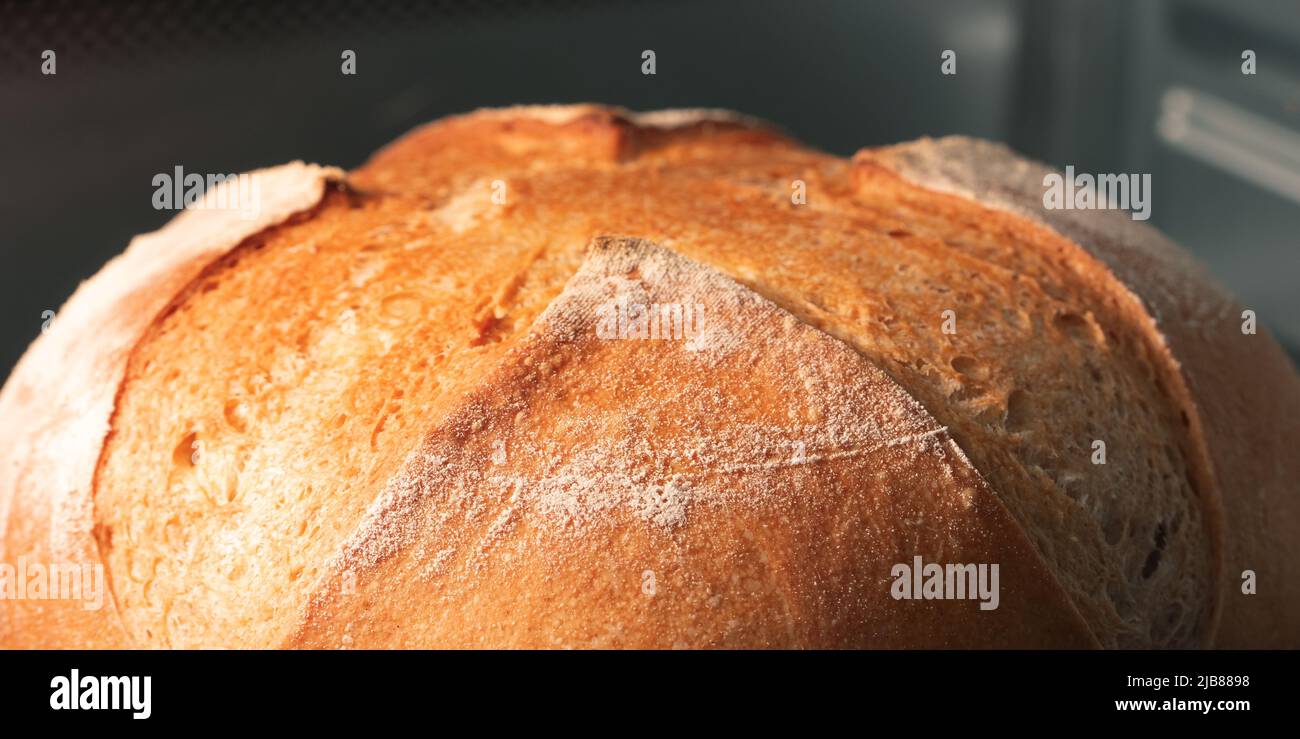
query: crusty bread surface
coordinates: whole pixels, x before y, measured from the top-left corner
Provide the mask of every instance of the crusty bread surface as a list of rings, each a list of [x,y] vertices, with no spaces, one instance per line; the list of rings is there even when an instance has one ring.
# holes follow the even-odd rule
[[[264,171],[258,220],[219,210],[189,211],[133,245],[80,288],[15,369],[0,396],[0,559],[103,563],[111,595],[98,612],[60,601],[0,601],[0,646],[294,647],[1069,647],[1300,646],[1300,426],[1300,378],[1268,334],[1242,335],[1240,307],[1170,242],[1118,212],[1043,211],[1042,168],[995,145],[957,137],[862,151],[849,161],[805,148],[756,120],[716,111],[627,112],[595,105],[481,110],[412,131],[353,173],[299,164]],[[919,556],[925,561],[1000,564],[1000,606],[984,611],[972,600],[895,600],[891,568]],[[686,331],[645,338],[609,332],[612,306],[663,307]],[[1242,593],[1244,571],[1256,573],[1258,593]]]

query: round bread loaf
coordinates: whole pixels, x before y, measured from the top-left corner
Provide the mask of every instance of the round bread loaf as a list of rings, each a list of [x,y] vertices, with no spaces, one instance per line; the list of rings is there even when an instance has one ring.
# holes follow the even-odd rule
[[[763,124],[732,114],[697,110],[636,114],[595,105],[490,110],[442,120],[403,137],[352,174],[300,163],[258,172],[258,210],[191,209],[144,237],[79,288],[12,373],[0,396],[0,562],[103,565],[105,603],[11,595],[0,602],[2,647],[1296,647],[1300,638],[1300,378],[1267,333],[1243,333],[1242,309],[1170,242],[1122,212],[1043,209],[1044,168],[991,143],[951,137],[863,151],[848,161],[803,147]]]

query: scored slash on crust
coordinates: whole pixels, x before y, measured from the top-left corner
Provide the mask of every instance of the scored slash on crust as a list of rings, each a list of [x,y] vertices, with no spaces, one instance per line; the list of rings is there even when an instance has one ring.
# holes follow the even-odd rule
[[[716,623],[700,627],[699,643],[723,644],[757,638],[773,645],[926,643],[935,646],[987,642],[991,620],[968,632],[935,621],[955,606],[920,606],[903,626],[881,581],[896,561],[915,552],[1019,562],[1012,603],[1031,596],[1052,616],[1048,634],[1094,644],[1067,598],[1014,523],[942,427],[911,396],[856,352],[719,273],[648,242],[633,238],[599,238],[576,273],[520,341],[417,449],[361,522],[310,603],[305,623],[292,643],[309,646],[332,644],[346,624],[361,645],[374,636],[366,606],[381,594],[390,609],[439,607],[443,614],[420,639],[449,644],[595,643],[571,602],[561,607],[544,585],[523,584],[562,571],[618,574],[635,562],[654,561],[661,593],[674,586],[676,599],[655,598],[659,608],[675,608],[713,596],[721,583],[674,562],[687,551],[710,550],[721,560],[735,559],[751,529],[798,546],[781,560],[812,578],[794,585],[770,573],[735,598],[781,601],[779,623]],[[636,342],[598,339],[599,308],[627,280],[650,302],[696,301],[707,307],[713,339],[692,349],[683,341]],[[642,602],[636,583],[598,578],[579,599]],[[669,628],[647,633],[628,623],[622,645],[665,646],[688,637]],[[491,623],[479,612],[484,599],[522,599],[511,623]],[[360,598],[340,595],[343,572],[359,588]],[[1012,605],[1005,623],[1018,623],[1024,612]],[[814,579],[840,583],[828,590],[809,587]],[[837,532],[820,538],[808,536],[807,527]],[[804,445],[798,461],[790,459],[794,442]],[[1027,634],[1013,628],[1011,636],[1022,644]]]

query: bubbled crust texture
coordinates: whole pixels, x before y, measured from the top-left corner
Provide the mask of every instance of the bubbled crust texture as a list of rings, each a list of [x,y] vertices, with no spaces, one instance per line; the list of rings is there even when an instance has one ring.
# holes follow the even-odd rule
[[[1295,645],[1295,599],[1279,586],[1241,619],[1232,579],[1223,574],[1224,549],[1273,577],[1295,576],[1280,544],[1251,549],[1231,527],[1281,515],[1268,538],[1295,532],[1295,473],[1280,451],[1295,444],[1296,376],[1266,336],[1251,337],[1282,402],[1266,407],[1218,369],[1196,370],[1232,386],[1244,405],[1191,395],[1142,302],[1094,252],[998,202],[939,193],[950,185],[899,159],[864,151],[853,163],[808,150],[750,121],[711,113],[632,115],[593,106],[477,112],[422,128],[380,153],[303,217],[218,249],[141,333],[130,354],[94,482],[96,541],[111,571],[117,639],[150,646],[707,646],[1048,646]],[[592,341],[583,280],[620,277],[648,295],[704,294],[705,313],[744,349],[711,357],[674,345]],[[889,565],[917,554],[940,560],[1002,563],[1003,607],[987,614],[963,603],[885,601]],[[1204,447],[1239,432],[1248,416],[1276,436],[1210,458]],[[1216,480],[1243,475],[1262,484],[1225,506]],[[49,514],[11,505],[8,529],[41,530]],[[82,644],[90,638],[74,626],[49,631],[44,643]],[[1107,465],[1089,464],[1092,439],[1107,440]],[[791,203],[793,180],[807,186],[807,204]],[[942,332],[943,310],[953,310],[957,331]],[[637,237],[596,243],[603,233]]]

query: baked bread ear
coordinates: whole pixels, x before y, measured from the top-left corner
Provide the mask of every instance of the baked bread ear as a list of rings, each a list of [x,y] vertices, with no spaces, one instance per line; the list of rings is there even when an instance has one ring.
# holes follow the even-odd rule
[[[32,344],[8,378],[0,397],[0,562],[11,567],[8,598],[0,602],[0,647],[122,647],[130,645],[110,593],[97,593],[94,598],[28,598],[16,582],[27,569],[103,564],[94,535],[94,477],[131,352],[151,325],[155,324],[185,287],[213,263],[249,237],[312,209],[324,194],[326,183],[344,177],[340,170],[296,163],[253,173],[265,198],[255,218],[231,209],[209,208],[186,210],[157,232],[134,238],[127,250],[82,284],[57,315],[51,329]],[[215,203],[219,192],[207,195]]]
[[[1293,452],[1300,437],[1300,386],[1294,365],[1270,335],[1243,332],[1244,307],[1217,284],[1190,256],[1154,229],[1114,211],[1047,210],[1042,207],[1043,181],[1050,168],[1022,159],[1003,146],[958,136],[936,141],[926,140],[859,154],[856,160],[867,177],[887,171],[928,190],[949,193],[1034,220],[1074,242],[1111,270],[1128,293],[1125,299],[1144,314],[1141,318],[1162,368],[1162,386],[1178,399],[1181,421],[1195,448],[1195,482],[1219,531],[1212,537],[1221,551],[1221,619],[1215,644],[1226,648],[1300,647],[1300,576],[1300,460]]]
[[[0,561],[103,563],[112,596],[98,612],[69,601],[11,598],[0,603],[2,646],[704,646],[1030,647],[1300,646],[1296,545],[1300,380],[1268,335],[1242,335],[1238,307],[1169,243],[1118,213],[1041,210],[1042,169],[988,143],[952,138],[861,152],[851,162],[809,150],[753,120],[711,111],[634,114],[594,105],[478,111],[415,130],[351,175],[301,164],[264,172],[260,221],[214,210],[189,212],[134,245],[79,290],[19,364],[0,395]],[[999,565],[996,600],[897,598],[916,557],[922,563]],[[1241,572],[1257,576],[1258,594],[1242,594]]]

